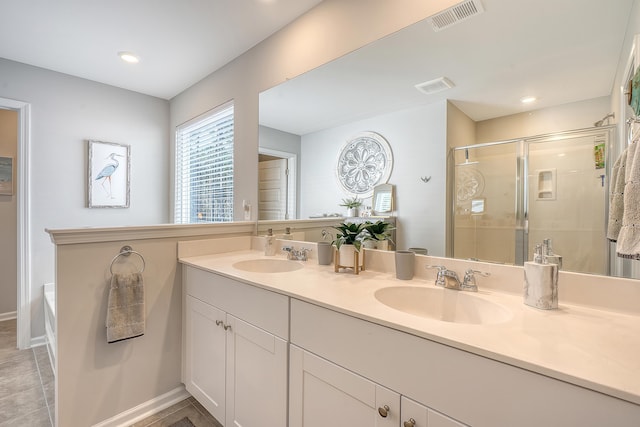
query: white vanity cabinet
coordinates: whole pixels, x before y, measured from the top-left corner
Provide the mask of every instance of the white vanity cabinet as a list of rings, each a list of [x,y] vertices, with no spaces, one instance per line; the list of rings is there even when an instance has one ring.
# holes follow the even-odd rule
[[[290,410],[289,427],[369,427],[467,427],[462,424],[398,393],[373,382],[357,374],[291,344],[290,349]]]
[[[183,283],[185,287],[184,309],[183,380],[187,390],[219,421],[226,426],[261,427],[281,427],[287,425],[287,375],[288,367],[287,348],[289,299],[285,296],[229,279],[216,274],[185,266]]]
[[[290,346],[290,410],[289,427],[398,427],[400,420],[400,395],[369,380],[295,346]]]
[[[514,426],[520,427],[609,425],[619,427],[637,427],[640,419],[640,406],[584,388],[403,332],[292,298],[291,303],[291,348],[299,347],[305,351],[305,364],[309,353],[350,373],[355,377],[381,385],[402,395],[401,415],[397,425],[404,427],[404,422],[413,418],[417,427],[455,427],[466,426],[481,427]],[[294,377],[302,372],[309,380],[318,381],[319,375],[315,375],[306,368],[294,367],[294,353],[292,349],[291,392],[291,427],[302,426],[298,420],[303,419],[307,425],[305,404],[317,405],[314,400],[306,396],[301,400],[295,396],[300,390],[294,391]],[[351,398],[344,391],[327,411],[339,412],[340,405],[350,405]],[[356,426],[372,426],[371,422],[364,422]],[[336,389],[343,390],[339,384]]]
[[[401,400],[401,427],[466,427],[465,425],[458,422],[425,406],[402,395]]]

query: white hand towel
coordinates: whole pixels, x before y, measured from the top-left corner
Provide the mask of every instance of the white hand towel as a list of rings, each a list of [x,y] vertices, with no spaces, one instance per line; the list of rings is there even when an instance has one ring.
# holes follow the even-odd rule
[[[638,147],[640,143],[634,141],[628,148],[625,170],[624,203],[622,225],[618,237],[616,250],[619,257],[634,259],[640,259],[640,150]]]
[[[614,164],[610,177],[609,210],[607,237],[611,242],[616,242],[622,225],[623,214],[624,210],[624,202],[623,198],[625,181],[625,174],[627,154],[628,150],[626,148],[622,154]]]
[[[107,333],[107,341],[111,343],[136,337],[143,335],[145,331],[145,303],[143,277],[141,273],[134,273],[130,274],[112,274],[111,285],[108,300],[107,317],[106,321]]]

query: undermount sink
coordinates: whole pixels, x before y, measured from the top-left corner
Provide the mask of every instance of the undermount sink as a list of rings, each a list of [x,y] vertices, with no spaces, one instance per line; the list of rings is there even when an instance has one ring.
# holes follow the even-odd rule
[[[469,324],[494,324],[506,322],[511,318],[511,312],[502,306],[467,292],[435,288],[400,286],[380,289],[374,293],[377,300],[391,308],[413,315],[447,322]]]
[[[303,265],[298,262],[280,259],[253,259],[249,260],[239,261],[233,264],[232,267],[241,270],[249,272],[268,273],[278,273],[295,271],[303,268]]]

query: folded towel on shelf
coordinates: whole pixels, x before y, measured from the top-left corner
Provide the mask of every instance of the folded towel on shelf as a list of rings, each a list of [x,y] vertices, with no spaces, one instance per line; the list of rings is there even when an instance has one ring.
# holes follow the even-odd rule
[[[633,259],[640,259],[640,155],[639,142],[635,141],[629,145],[625,168],[625,182],[623,200],[623,215],[622,224],[618,237],[616,250],[618,257]]]
[[[623,215],[624,209],[624,200],[623,200],[625,180],[625,174],[627,154],[628,150],[626,148],[614,164],[610,177],[609,208],[607,235],[608,240],[616,243],[622,224]]]
[[[130,274],[112,274],[111,283],[108,299],[108,303],[106,323],[107,331],[107,342],[111,343],[136,337],[143,335],[145,331],[145,302],[143,278],[141,273],[134,273]]]

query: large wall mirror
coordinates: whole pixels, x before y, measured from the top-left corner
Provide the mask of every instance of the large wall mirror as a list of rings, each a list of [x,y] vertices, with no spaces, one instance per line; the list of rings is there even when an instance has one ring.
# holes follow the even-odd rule
[[[289,218],[303,221],[320,217],[329,224],[333,215],[341,215],[340,201],[347,197],[336,178],[335,169],[341,148],[349,138],[361,132],[374,132],[386,138],[393,152],[394,166],[388,181],[394,188],[394,205],[391,212],[397,219],[396,248],[424,247],[434,256],[453,256],[456,239],[452,236],[457,209],[454,185],[456,170],[469,174],[480,169],[472,163],[493,150],[460,149],[469,146],[558,134],[579,129],[595,129],[594,124],[612,111],[617,87],[613,89],[633,0],[609,1],[556,0],[543,7],[535,0],[481,0],[485,11],[448,28],[435,32],[429,18],[260,94],[260,152],[278,152],[295,164],[296,177],[289,180],[288,203]],[[483,171],[483,192],[476,192],[469,200],[468,222],[484,232],[507,223],[516,228],[513,237],[522,235],[515,211],[498,214],[493,210],[502,205],[491,192],[497,177],[491,173],[503,157],[490,158],[494,166]],[[603,232],[605,225],[607,169],[620,151],[613,125],[624,117],[599,123],[608,140],[604,149],[609,160],[604,169],[596,169],[594,161],[586,175],[605,202],[593,221]],[[487,251],[476,257],[469,246],[458,257],[519,264],[527,253],[514,256],[507,262]],[[544,201],[542,223],[554,223],[553,201]],[[572,155],[571,148],[560,152],[544,148],[535,155]],[[536,103],[522,104],[523,96],[537,96]],[[572,257],[573,249],[555,246],[558,253],[565,249],[565,257]],[[607,257],[606,242],[600,240],[601,256]],[[505,188],[516,187],[516,172]],[[557,176],[558,196],[562,188],[561,174]],[[522,151],[523,143],[509,147]],[[439,83],[444,76],[450,89]],[[587,263],[576,262],[576,271]],[[506,246],[494,241],[493,248]],[[286,219],[275,215],[268,219]],[[483,239],[493,241],[489,233]],[[586,180],[576,180],[578,187]]]

